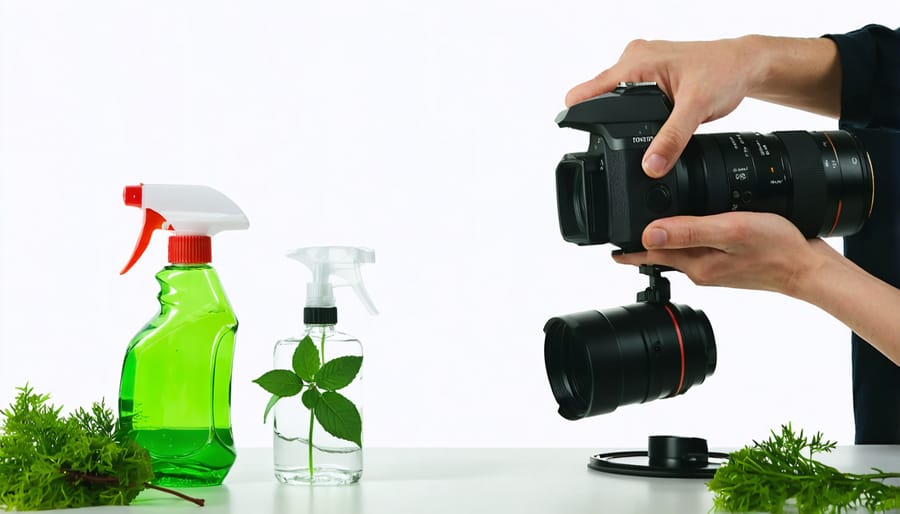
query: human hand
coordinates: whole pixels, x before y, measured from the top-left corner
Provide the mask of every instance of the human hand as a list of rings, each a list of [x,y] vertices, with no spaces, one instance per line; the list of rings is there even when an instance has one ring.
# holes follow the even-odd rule
[[[658,219],[647,226],[642,235],[642,242],[647,251],[613,256],[621,264],[658,264],[678,269],[699,285],[713,285],[778,292],[816,305],[842,322],[900,367],[900,317],[884,314],[895,312],[900,304],[900,289],[873,276],[847,259],[821,239],[806,239],[792,223],[777,214],[740,211],[699,217],[682,216]]]
[[[680,216],[660,219],[648,224],[643,233],[642,242],[647,252],[613,255],[616,261],[623,264],[655,264],[668,266],[683,272],[696,284],[774,291],[795,297],[800,294],[799,288],[811,270],[824,260],[819,257],[838,253],[821,239],[807,240],[791,222],[781,216],[769,213],[745,212],[741,211],[700,217]]]
[[[749,38],[739,38],[705,42],[680,42],[635,40],[628,44],[617,63],[594,78],[570,89],[565,100],[567,106],[613,90],[619,82],[655,82],[674,102],[673,111],[647,149],[642,163],[645,173],[654,178],[663,177],[678,159],[693,134],[701,123],[718,119],[733,111],[754,88],[757,72]]]

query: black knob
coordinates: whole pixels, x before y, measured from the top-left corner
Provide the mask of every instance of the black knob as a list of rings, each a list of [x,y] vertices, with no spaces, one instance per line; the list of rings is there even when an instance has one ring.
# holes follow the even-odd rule
[[[655,213],[661,213],[670,208],[672,201],[671,193],[668,187],[664,184],[656,184],[648,190],[645,197],[646,207]]]

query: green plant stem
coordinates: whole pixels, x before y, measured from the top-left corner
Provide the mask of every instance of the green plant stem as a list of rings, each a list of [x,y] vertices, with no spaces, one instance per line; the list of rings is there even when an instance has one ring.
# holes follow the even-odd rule
[[[851,483],[861,481],[884,480],[894,478],[900,478],[900,473],[887,473],[889,472],[864,474],[844,473],[839,471],[829,466],[824,468],[834,473],[830,480],[834,483],[838,482]],[[821,481],[821,477],[817,475],[798,475],[790,473],[778,471],[770,471],[762,469],[758,464],[752,463],[756,473],[761,476],[766,476],[774,478],[796,481]]]
[[[313,443],[313,439],[315,419],[314,409],[310,409],[310,420],[308,438],[308,459],[310,480],[314,480]],[[324,351],[326,338],[326,331],[324,325],[320,345],[320,362],[326,362]]]
[[[313,457],[313,442],[314,420],[315,422],[314,413],[314,409],[310,409],[310,419],[308,439],[308,449],[309,471],[311,482],[314,476]]]
[[[201,507],[205,505],[205,499],[191,497],[180,492],[175,490],[163,487],[148,483],[144,483],[144,486],[148,488],[153,489],[169,494],[176,496],[187,501],[189,501]]]
[[[96,475],[89,473],[72,470],[65,468],[61,468],[61,470],[69,481],[82,481],[90,483],[100,484],[104,483],[109,484],[115,484],[119,483],[119,478],[112,476],[108,476]],[[165,493],[170,494],[200,506],[205,506],[205,499],[192,497],[175,490],[155,485],[145,481],[142,485],[146,488],[154,489]]]

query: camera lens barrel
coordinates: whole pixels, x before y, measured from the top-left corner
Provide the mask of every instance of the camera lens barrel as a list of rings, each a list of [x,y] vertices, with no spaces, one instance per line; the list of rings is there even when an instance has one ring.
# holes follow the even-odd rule
[[[695,134],[691,143],[700,147],[684,153],[678,165],[687,167],[692,198],[705,198],[704,205],[694,205],[697,214],[710,214],[738,210],[776,213],[792,221],[806,237],[824,237],[849,235],[859,231],[871,212],[874,196],[874,176],[868,155],[854,136],[846,131],[816,132],[787,131],[768,134],[750,133]]]
[[[858,232],[871,214],[875,189],[873,166],[867,153],[854,135],[845,131],[808,132],[803,130],[768,133],[728,133],[694,134],[671,172],[661,179],[651,179],[644,174],[640,164],[645,148],[612,149],[604,144],[604,139],[595,136],[589,152],[567,154],[556,169],[557,205],[561,232],[565,240],[581,245],[612,243],[629,252],[642,250],[640,237],[644,227],[654,219],[678,215],[707,215],[735,211],[768,212],[778,214],[793,222],[805,237],[847,236]]]
[[[570,420],[611,412],[621,405],[645,402],[682,394],[694,385],[701,383],[714,372],[716,364],[716,346],[711,324],[703,312],[684,305],[669,303],[658,304],[645,302],[599,311],[588,311],[551,318],[545,325],[545,364],[552,391],[559,406],[559,414]]]

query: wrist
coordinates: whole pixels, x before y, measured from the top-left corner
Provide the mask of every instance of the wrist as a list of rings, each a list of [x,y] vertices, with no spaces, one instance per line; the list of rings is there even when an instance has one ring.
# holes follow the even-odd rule
[[[800,264],[785,290],[783,294],[823,308],[830,297],[830,288],[838,283],[842,283],[847,280],[848,274],[852,275],[855,266],[827,243],[821,239],[813,239],[809,241],[810,251],[806,257],[794,260]]]
[[[837,117],[840,112],[841,67],[835,43],[828,38],[800,38],[752,35],[739,38],[742,48],[739,57],[746,60],[746,78],[747,96],[758,99],[826,116]]]
[[[745,97],[759,98],[765,95],[767,86],[771,84],[773,80],[774,69],[773,62],[778,58],[772,53],[778,48],[772,44],[771,37],[753,34],[742,36],[733,40],[739,49],[736,53],[736,58],[744,62]]]
[[[811,245],[814,250],[810,259],[798,259],[806,264],[799,274],[790,289],[786,288],[785,294],[807,302],[818,307],[840,321],[900,367],[900,344],[896,335],[900,332],[900,322],[896,316],[889,315],[900,305],[900,290],[870,274],[846,258],[821,240],[813,240]]]

